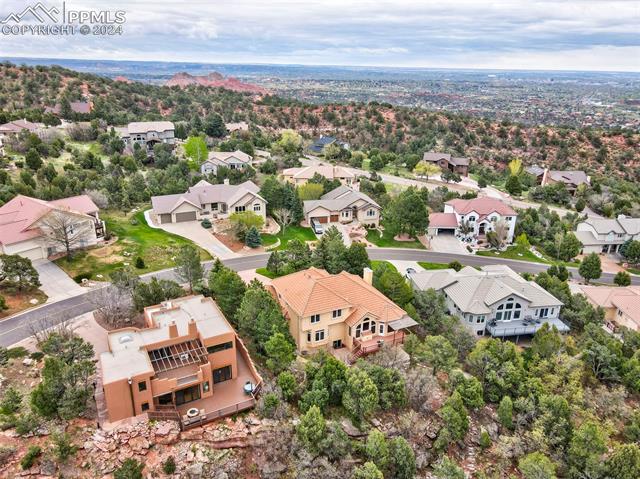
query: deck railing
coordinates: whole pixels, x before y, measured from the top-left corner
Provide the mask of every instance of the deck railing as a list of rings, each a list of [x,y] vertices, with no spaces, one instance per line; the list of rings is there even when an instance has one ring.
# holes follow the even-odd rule
[[[181,422],[182,429],[185,430],[200,426],[204,424],[219,418],[235,414],[242,411],[253,408],[256,403],[256,401],[253,397],[240,403],[224,408],[208,412],[204,415],[198,416],[193,418],[183,419]]]

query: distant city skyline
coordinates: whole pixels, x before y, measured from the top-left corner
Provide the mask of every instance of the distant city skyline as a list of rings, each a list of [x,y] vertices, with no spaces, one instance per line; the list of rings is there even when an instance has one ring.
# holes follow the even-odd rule
[[[470,0],[450,0],[446,2],[369,0],[299,2],[295,0],[275,0],[268,2],[251,0],[170,2],[162,0],[111,1],[107,4],[96,0],[67,0],[66,7],[81,10],[123,10],[127,14],[122,36],[57,36],[3,35],[0,39],[0,56],[19,57],[100,60],[167,61],[209,63],[322,65],[386,67],[523,70],[614,71],[640,72],[640,36],[636,32],[640,21],[640,8],[636,0],[603,1],[595,0],[485,2]],[[0,9],[1,18],[25,8],[25,0],[4,0]],[[55,7],[61,1],[42,1],[48,7]]]

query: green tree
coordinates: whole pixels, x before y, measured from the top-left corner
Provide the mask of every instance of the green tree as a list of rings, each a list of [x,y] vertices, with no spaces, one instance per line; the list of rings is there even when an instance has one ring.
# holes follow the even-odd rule
[[[500,401],[504,395],[517,396],[524,379],[524,369],[522,356],[513,343],[492,338],[479,340],[467,358],[467,362],[470,372],[479,379],[482,384],[485,396],[485,400],[496,403]]]
[[[18,390],[14,386],[10,386],[5,389],[4,394],[0,403],[0,414],[7,415],[7,416],[15,414],[20,410],[22,403],[22,396]]]
[[[404,437],[394,437],[389,443],[389,463],[388,468],[390,472],[390,477],[398,479],[413,479],[416,469],[415,455],[410,445]]]
[[[621,248],[623,252],[621,253],[626,260],[630,263],[635,265],[640,263],[640,241],[632,240],[627,243],[623,249]]]
[[[440,371],[450,372],[457,364],[458,353],[448,340],[442,336],[428,336],[424,341],[422,353],[419,356],[432,366],[432,370],[434,374]]]
[[[617,272],[614,278],[614,283],[618,286],[622,287],[629,286],[631,283],[631,277],[629,273],[625,271],[620,271],[618,272]]]
[[[549,458],[540,452],[533,452],[520,459],[517,466],[525,479],[556,479],[556,466]]]
[[[56,432],[52,434],[53,454],[58,461],[62,463],[66,463],[70,457],[76,453],[79,448],[75,445],[74,445],[69,434],[65,432]]]
[[[371,264],[366,248],[365,244],[357,242],[353,242],[346,251],[345,256],[345,260],[348,266],[347,270],[349,273],[358,275],[362,277],[364,272],[364,268],[369,268]]]
[[[143,479],[143,475],[142,472],[144,468],[144,464],[139,462],[135,459],[129,458],[124,461],[122,465],[113,472],[114,479]]]
[[[241,241],[245,241],[246,234],[251,228],[260,229],[264,226],[264,221],[262,217],[250,211],[246,211],[244,212],[234,213],[230,215],[229,219],[233,226],[235,236]]]
[[[183,282],[188,284],[190,292],[193,292],[193,287],[203,280],[204,271],[200,259],[200,255],[198,250],[194,245],[186,244],[179,248],[175,261],[175,272],[178,278]]]
[[[359,466],[354,469],[351,479],[384,479],[383,474],[373,462],[366,462],[361,466]]]
[[[325,438],[326,432],[326,422],[320,409],[315,405],[310,407],[308,411],[302,416],[296,430],[297,436],[307,449],[313,452],[318,451],[321,441]]]
[[[372,429],[368,435],[365,446],[365,451],[367,458],[378,466],[382,471],[387,467],[389,459],[389,447],[385,435],[377,429]]]
[[[564,261],[572,261],[580,252],[583,246],[574,233],[568,232],[563,236],[562,240],[558,249],[558,258]]]
[[[563,344],[563,340],[555,326],[550,326],[549,323],[544,323],[540,329],[534,334],[531,345],[531,350],[534,356],[544,359],[548,359],[556,355],[561,351]]]
[[[302,201],[312,200],[316,200],[320,198],[324,193],[324,189],[321,184],[311,183],[310,182],[305,184],[298,187],[298,195]]]
[[[513,402],[509,396],[504,396],[500,402],[499,406],[497,410],[498,417],[502,426],[506,429],[510,430],[513,429]]]
[[[575,431],[571,439],[567,455],[568,461],[574,473],[575,477],[581,477],[581,474],[587,472],[594,472],[587,477],[599,477],[596,473],[601,467],[603,454],[607,451],[608,436],[605,430],[594,420],[587,420],[580,425]]]
[[[278,145],[285,151],[283,152],[291,154],[301,152],[302,148],[302,137],[298,133],[293,130],[282,130],[280,138],[278,141]]]
[[[482,385],[478,379],[471,375],[467,375],[459,370],[451,372],[450,379],[450,384],[451,388],[459,393],[463,400],[465,407],[473,409],[478,409],[484,406],[483,391]]]
[[[31,170],[37,171],[44,164],[39,153],[35,148],[32,148],[26,152],[25,159],[26,164]]]
[[[438,414],[443,421],[444,426],[440,431],[434,445],[438,450],[443,450],[452,442],[462,440],[465,436],[469,428],[469,421],[468,412],[460,395],[456,390],[451,395],[445,402],[438,412]]]
[[[264,348],[267,342],[274,333],[282,333],[291,342],[288,325],[276,301],[258,280],[253,280],[245,291],[243,282],[242,286],[243,295],[239,283],[235,286],[237,290],[231,296],[237,296],[237,301],[234,305],[233,317],[241,333],[251,338],[255,347],[261,352],[265,353]],[[232,297],[225,298],[225,303],[232,301]]]
[[[437,335],[443,332],[445,322],[447,321],[447,308],[444,296],[431,288],[430,289],[415,292],[413,302],[418,316],[417,321],[427,334]]]
[[[262,245],[262,239],[258,230],[256,227],[252,226],[248,230],[245,236],[245,244],[251,248],[256,248]]]
[[[185,155],[194,162],[198,166],[205,161],[208,157],[208,151],[205,139],[199,136],[194,136],[188,138],[184,145]]]
[[[522,185],[519,177],[511,175],[508,178],[505,184],[505,188],[510,195],[516,196],[520,196],[522,193]]]
[[[269,339],[264,346],[267,357],[267,367],[276,374],[288,368],[288,367],[295,358],[295,347],[289,339],[283,334],[279,332],[275,332]]]
[[[579,267],[579,272],[580,276],[584,278],[585,282],[588,284],[590,280],[601,278],[600,277],[602,273],[601,262],[600,257],[595,253],[589,253],[582,261]]]
[[[427,230],[428,224],[428,214],[424,200],[416,188],[410,187],[402,192],[388,204],[385,210],[385,226],[394,236],[400,234],[406,234],[412,237],[424,234]]]
[[[440,479],[465,479],[465,475],[463,469],[458,466],[455,461],[451,460],[448,456],[444,455],[440,460],[434,467],[433,471],[435,478]]]
[[[416,165],[413,170],[413,174],[418,177],[423,178],[427,181],[431,177],[440,173],[441,169],[436,165],[432,163],[424,161],[419,161]]]
[[[413,297],[413,291],[411,287],[397,270],[386,263],[383,263],[374,270],[373,281],[373,286],[394,302],[402,307],[410,302]]]
[[[223,119],[220,115],[216,113],[212,113],[206,118],[204,126],[204,130],[207,135],[214,138],[222,138],[227,134],[227,130]]]
[[[637,479],[640,475],[640,446],[637,444],[623,444],[616,447],[605,463],[605,467],[607,478],[624,479]]]
[[[354,421],[360,423],[363,419],[374,411],[378,405],[379,396],[377,387],[373,381],[365,371],[359,368],[353,368],[347,371],[347,381],[342,400],[345,408]]]
[[[30,259],[17,255],[0,255],[0,283],[16,288],[21,291],[39,287],[41,284],[39,280],[39,272],[34,268]]]
[[[246,288],[245,284],[241,277],[234,271],[223,266],[219,262],[214,265],[209,276],[208,285],[213,297],[222,311],[228,319],[234,322],[236,321],[235,317],[236,311],[240,305],[244,295]]]
[[[296,395],[297,390],[298,386],[297,381],[294,375],[289,371],[282,371],[277,378],[277,384],[280,389],[283,398],[287,401],[291,401]]]
[[[154,277],[148,283],[140,281],[136,284],[133,290],[133,298],[134,306],[138,311],[142,311],[145,307],[159,304],[165,301],[183,296],[185,293],[182,287],[176,282],[168,280],[159,280]]]

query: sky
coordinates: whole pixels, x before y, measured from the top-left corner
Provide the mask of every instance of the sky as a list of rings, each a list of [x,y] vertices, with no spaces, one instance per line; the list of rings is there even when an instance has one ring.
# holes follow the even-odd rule
[[[301,0],[168,1],[164,0],[66,0],[66,10],[122,10],[127,13],[121,36],[17,36],[0,34],[0,56],[54,58],[201,62],[206,63],[254,63],[385,66],[437,68],[466,68],[558,70],[640,71],[640,0],[601,1],[595,0],[558,0],[554,1],[514,0],[485,1],[481,0],[327,0],[323,1]],[[11,12],[20,13],[30,0],[0,0],[0,20]],[[62,0],[41,0],[46,7],[61,6]]]

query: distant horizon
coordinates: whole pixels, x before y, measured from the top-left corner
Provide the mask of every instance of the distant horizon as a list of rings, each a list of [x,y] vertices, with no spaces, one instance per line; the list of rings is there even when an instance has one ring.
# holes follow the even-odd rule
[[[39,66],[48,66],[57,61],[88,62],[131,63],[207,65],[216,66],[232,65],[243,66],[268,66],[291,67],[306,67],[358,69],[405,70],[457,71],[488,72],[525,72],[548,73],[574,73],[629,74],[640,75],[640,68],[636,70],[598,70],[576,69],[555,69],[513,68],[465,67],[419,66],[384,65],[366,64],[341,64],[266,62],[246,62],[173,60],[122,59],[95,58],[53,57],[29,56],[8,56],[0,55],[0,61],[8,61],[18,64],[18,60],[28,60],[35,63],[40,60],[49,62],[49,65],[43,64]]]

